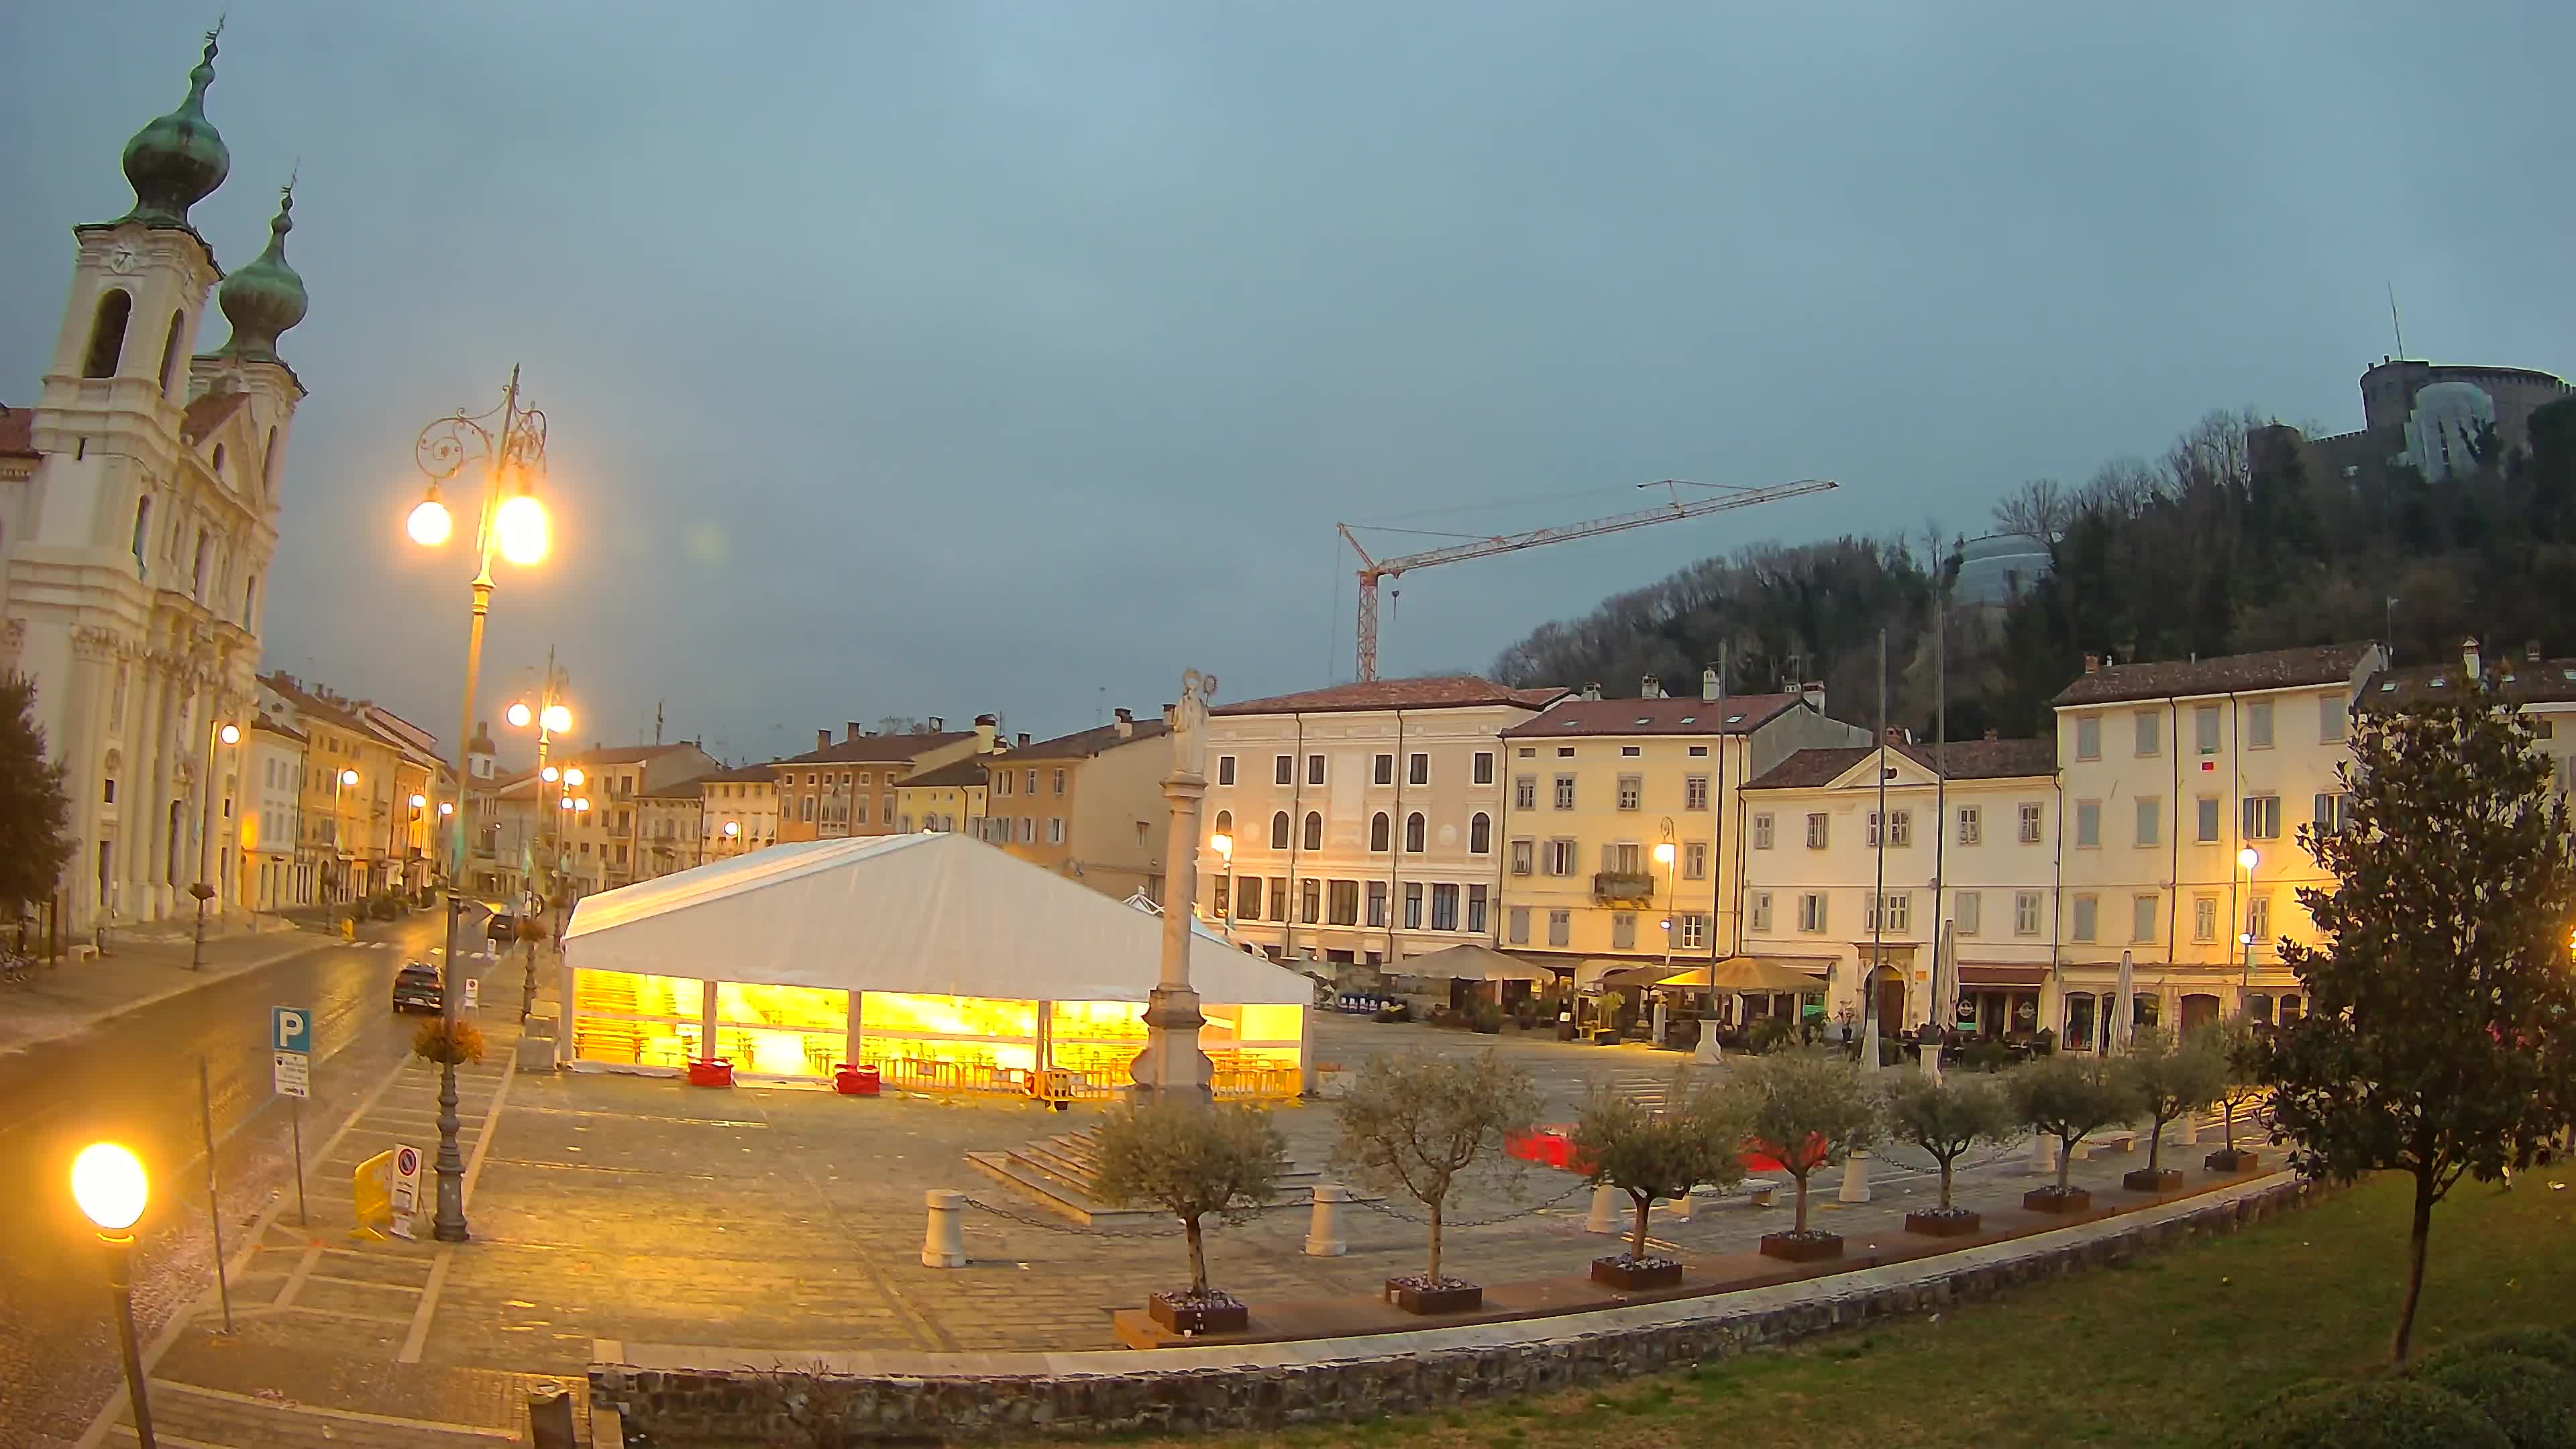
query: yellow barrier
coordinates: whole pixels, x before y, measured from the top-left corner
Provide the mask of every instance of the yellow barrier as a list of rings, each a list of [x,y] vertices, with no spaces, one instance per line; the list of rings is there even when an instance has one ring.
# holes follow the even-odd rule
[[[390,1181],[394,1151],[388,1150],[363,1161],[356,1168],[353,1175],[353,1194],[356,1210],[356,1228],[353,1236],[372,1241],[385,1241],[393,1220]]]
[[[344,941],[352,941],[356,940],[355,931],[355,916],[343,916],[341,920],[341,933]]]
[[[1074,1073],[1067,1069],[1049,1068],[1031,1074],[1028,1080],[1028,1089],[1031,1096],[1047,1104],[1057,1111],[1067,1110],[1075,1095]]]
[[[1302,1073],[1294,1068],[1243,1068],[1230,1070],[1220,1069],[1213,1073],[1212,1094],[1218,1100],[1249,1101],[1282,1101],[1296,1099],[1302,1087]]]

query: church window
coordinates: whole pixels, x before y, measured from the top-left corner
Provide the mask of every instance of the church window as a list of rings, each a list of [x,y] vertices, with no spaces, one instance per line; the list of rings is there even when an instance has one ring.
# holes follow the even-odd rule
[[[160,364],[160,383],[166,398],[178,387],[176,375],[185,320],[184,312],[174,311],[171,317]]]
[[[211,538],[205,530],[201,529],[198,534],[192,571],[191,597],[202,601],[206,588],[211,547]]]
[[[256,629],[255,609],[258,585],[258,576],[252,573],[245,587],[244,598],[240,622],[245,628]]]
[[[211,469],[219,482],[223,481],[226,458],[226,450],[223,444],[218,443],[212,452]]]
[[[273,495],[277,484],[277,471],[279,459],[279,447],[278,430],[273,426],[267,433],[261,465],[263,495]]]
[[[138,500],[132,539],[132,551],[140,570],[146,563],[146,550],[149,537],[149,526],[152,500],[147,496]]]
[[[119,363],[131,309],[131,296],[123,289],[111,289],[103,294],[97,308],[83,375],[88,378],[105,378],[113,376]]]

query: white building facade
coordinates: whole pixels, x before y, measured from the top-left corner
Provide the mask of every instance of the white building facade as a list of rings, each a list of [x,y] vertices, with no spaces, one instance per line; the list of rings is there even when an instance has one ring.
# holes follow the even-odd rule
[[[122,219],[74,228],[75,252],[63,323],[34,408],[0,417],[0,610],[0,665],[32,676],[48,748],[64,766],[76,856],[60,883],[66,921],[76,927],[168,917],[194,908],[187,888],[203,880],[231,897],[235,850],[222,848],[247,763],[265,582],[277,537],[280,483],[293,415],[305,391],[275,344],[305,313],[304,287],[283,259],[291,198],[279,208],[267,251],[227,279],[187,215],[229,172],[230,155],[203,111],[216,48],[210,39],[181,108],[145,126],[122,155],[136,204]],[[216,281],[232,335],[218,350],[195,354]]]

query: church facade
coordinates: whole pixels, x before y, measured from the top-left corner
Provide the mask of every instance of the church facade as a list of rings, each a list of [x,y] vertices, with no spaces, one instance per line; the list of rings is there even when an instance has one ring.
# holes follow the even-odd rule
[[[265,583],[277,542],[282,474],[295,411],[306,391],[276,344],[306,313],[305,287],[285,259],[292,187],[282,198],[265,252],[227,277],[187,214],[227,176],[231,157],[204,109],[217,47],[211,35],[180,108],[145,125],[121,154],[136,203],[123,218],[74,227],[74,265],[62,325],[33,408],[0,410],[0,667],[30,676],[50,757],[62,763],[77,853],[58,884],[65,931],[192,914],[201,881],[222,901],[240,899],[242,790],[250,765]],[[199,352],[210,300],[230,329],[222,345]]]

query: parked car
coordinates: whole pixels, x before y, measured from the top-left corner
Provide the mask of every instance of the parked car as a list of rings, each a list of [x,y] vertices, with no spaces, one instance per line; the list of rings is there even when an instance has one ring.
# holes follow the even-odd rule
[[[444,1008],[442,983],[438,968],[423,962],[413,961],[401,966],[392,987],[392,1008],[397,1014],[414,1009],[442,1012]]]
[[[495,912],[491,917],[487,930],[487,940],[499,943],[510,943],[516,940],[516,917],[506,912]]]

